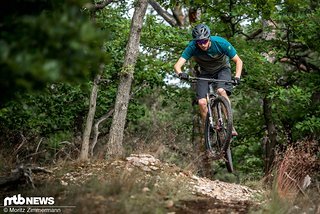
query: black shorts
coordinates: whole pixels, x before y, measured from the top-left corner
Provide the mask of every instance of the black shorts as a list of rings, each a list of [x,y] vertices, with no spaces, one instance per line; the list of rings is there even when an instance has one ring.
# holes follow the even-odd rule
[[[206,78],[213,78],[221,80],[231,81],[231,69],[228,67],[224,67],[226,68],[223,68],[214,74],[199,74],[198,78],[199,77]],[[206,97],[206,95],[208,92],[208,81],[200,80],[198,80],[196,86],[196,95],[198,100]],[[217,82],[217,88],[221,88],[225,89],[228,95],[231,95],[233,87],[232,84],[227,84],[223,82],[219,82],[218,84]]]

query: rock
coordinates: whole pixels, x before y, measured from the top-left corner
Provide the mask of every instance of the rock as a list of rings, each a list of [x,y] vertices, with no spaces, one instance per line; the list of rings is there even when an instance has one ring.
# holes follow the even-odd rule
[[[129,163],[140,168],[144,171],[148,171],[157,170],[159,169],[160,161],[160,160],[155,158],[152,156],[148,154],[133,154],[126,158],[126,159],[128,162]]]
[[[174,204],[173,200],[167,200],[165,203],[167,208],[170,208],[174,206]]]
[[[66,186],[68,185],[68,183],[62,180],[61,179],[61,183],[60,181],[61,185]]]
[[[248,201],[252,200],[253,195],[258,192],[253,190],[248,187],[232,183],[228,183],[217,180],[213,181],[207,178],[203,178],[192,174],[184,174],[178,167],[172,173],[176,179],[181,178],[187,179],[188,183],[190,186],[190,190],[193,194],[197,195],[201,195],[226,201]],[[144,171],[148,172],[158,170],[164,167],[172,167],[168,164],[161,164],[160,160],[155,158],[151,155],[147,154],[133,154],[126,158],[127,162],[133,166],[138,167]],[[166,202],[171,203],[169,200]],[[148,191],[145,189],[146,193]]]
[[[149,192],[151,190],[147,187],[145,187],[141,190],[144,192]]]

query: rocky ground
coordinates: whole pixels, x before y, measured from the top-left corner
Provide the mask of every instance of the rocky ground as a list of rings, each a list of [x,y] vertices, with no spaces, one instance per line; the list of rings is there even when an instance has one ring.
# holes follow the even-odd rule
[[[117,207],[112,210],[112,206],[106,204],[121,203],[121,198],[114,196],[122,192],[122,198],[127,197],[126,201],[131,200],[141,200],[143,194],[144,202],[134,203],[143,206],[149,207],[150,213],[153,213],[151,203],[158,203],[162,204],[166,213],[247,213],[259,207],[259,203],[256,200],[261,193],[248,187],[232,183],[228,183],[217,180],[212,180],[197,176],[174,165],[162,162],[151,155],[147,154],[133,154],[123,160],[119,160],[111,162],[106,161],[102,161],[87,163],[72,163],[56,165],[47,170],[47,173],[40,173],[34,176],[34,185],[40,188],[48,188],[49,184],[62,188],[64,192],[69,192],[68,188],[72,189],[77,192],[73,194],[67,193],[61,195],[61,189],[59,194],[55,193],[56,197],[60,204],[73,203],[77,208],[77,210],[69,210],[69,213],[85,212],[90,210],[90,213],[120,213],[115,210],[121,210],[126,213],[138,213],[135,206],[134,211],[130,212],[131,207],[125,209]],[[97,181],[97,185],[108,182],[107,190],[108,194],[99,194],[101,188],[97,187],[97,190],[80,190],[93,179]],[[86,200],[91,200],[94,199],[94,209],[92,204],[87,204]],[[156,194],[157,196],[156,200],[149,198]],[[148,211],[144,211],[140,213],[148,213]],[[145,200],[145,196],[150,197]]]

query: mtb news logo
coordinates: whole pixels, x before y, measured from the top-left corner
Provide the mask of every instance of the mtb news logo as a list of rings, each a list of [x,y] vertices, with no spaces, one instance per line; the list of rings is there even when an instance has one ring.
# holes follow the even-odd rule
[[[54,197],[22,197],[21,194],[20,194],[9,197],[4,198],[4,206],[17,205],[54,205]]]

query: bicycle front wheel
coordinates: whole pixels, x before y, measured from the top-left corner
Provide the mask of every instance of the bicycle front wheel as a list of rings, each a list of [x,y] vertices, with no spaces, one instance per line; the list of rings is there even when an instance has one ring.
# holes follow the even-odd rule
[[[214,101],[212,105],[212,113],[214,118],[215,124],[215,128],[217,132],[217,139],[222,148],[224,152],[227,152],[228,147],[229,149],[231,138],[232,140],[233,119],[232,113],[230,105],[228,101],[225,97],[219,96]]]
[[[231,109],[229,103],[226,98],[220,96],[216,98],[211,100],[210,101],[210,108],[207,115],[205,126],[205,137],[206,149],[210,152],[210,157],[214,159],[218,159],[223,158],[223,156],[229,146],[232,135],[232,125],[233,127]]]
[[[218,139],[218,134],[216,129],[215,128],[215,124],[213,118],[212,119],[209,113],[207,115],[205,126],[205,142],[206,148],[209,153],[210,158],[215,159],[219,159],[221,158],[221,154],[222,148]],[[211,123],[212,121],[213,123],[213,124]]]
[[[230,105],[227,99],[221,96],[214,99],[210,100],[210,108],[208,112],[206,120],[205,133],[205,141],[207,150],[209,153],[209,157],[216,160],[220,159],[224,159],[228,172],[232,173],[234,171],[233,167],[231,151],[230,147],[230,143],[232,138],[233,119]]]

